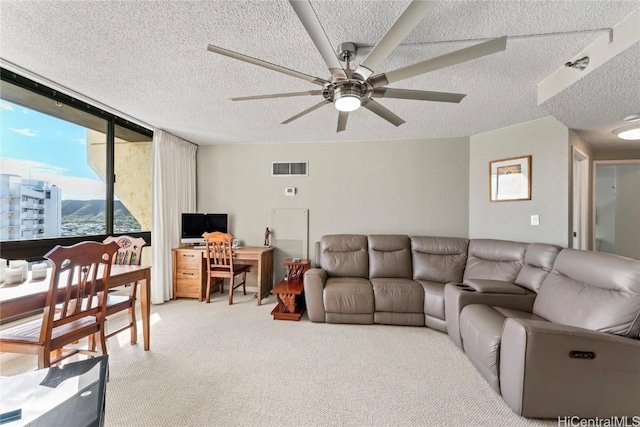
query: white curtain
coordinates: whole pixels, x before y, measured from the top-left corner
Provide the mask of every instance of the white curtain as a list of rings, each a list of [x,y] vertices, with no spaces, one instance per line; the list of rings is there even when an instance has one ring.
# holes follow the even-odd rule
[[[181,213],[186,212],[196,212],[196,158],[197,146],[162,130],[155,130],[153,140],[153,212],[152,235],[152,265],[151,302],[156,305],[171,299],[173,293],[172,276],[172,260],[171,249],[180,245]]]

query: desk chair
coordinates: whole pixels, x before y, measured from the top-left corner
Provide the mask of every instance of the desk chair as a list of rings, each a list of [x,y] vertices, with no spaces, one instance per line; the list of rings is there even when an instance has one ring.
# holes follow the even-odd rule
[[[222,294],[224,291],[224,278],[229,279],[229,305],[233,304],[233,290],[242,285],[244,295],[246,295],[246,273],[251,265],[239,264],[233,263],[232,235],[227,233],[215,232],[203,234],[206,244],[207,279],[206,302],[210,302],[212,279],[221,279],[220,290]],[[241,282],[236,285],[235,280],[236,276],[241,276]]]
[[[137,325],[135,313],[135,306],[138,282],[127,285],[129,288],[129,296],[117,295],[108,295],[106,305],[106,315],[107,317],[127,309],[130,323],[112,332],[105,333],[105,338],[109,338],[127,329],[131,329],[130,344],[136,344],[137,340]],[[142,248],[146,245],[146,241],[142,238],[136,238],[124,235],[115,237],[110,236],[105,239],[104,243],[116,242],[119,248],[113,259],[113,264],[124,265],[140,265]]]
[[[106,313],[106,292],[98,290],[107,288],[107,283],[110,273],[112,259],[119,247],[116,243],[105,244],[97,242],[86,241],[67,247],[57,246],[46,254],[45,258],[51,261],[53,266],[44,311],[42,318],[13,327],[0,332],[0,352],[34,354],[38,356],[38,369],[47,368],[74,354],[87,351],[76,348],[67,348],[71,344],[85,337],[89,337],[89,349],[95,350],[95,339],[99,342],[102,354],[107,354],[104,326],[104,320]],[[88,351],[89,354],[95,355],[95,351]]]

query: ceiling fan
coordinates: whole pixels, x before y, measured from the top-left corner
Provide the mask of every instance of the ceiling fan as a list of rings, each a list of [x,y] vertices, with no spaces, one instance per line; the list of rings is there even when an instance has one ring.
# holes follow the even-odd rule
[[[340,51],[337,56],[309,1],[305,0],[290,0],[290,4],[298,16],[328,67],[331,77],[327,80],[309,75],[212,45],[208,45],[209,51],[256,65],[320,85],[323,89],[306,91],[230,98],[234,101],[239,101],[302,96],[322,96],[322,101],[282,122],[287,124],[327,104],[333,103],[339,112],[337,132],[345,131],[349,113],[362,106],[396,126],[403,124],[404,120],[377,102],[373,98],[390,98],[442,102],[458,103],[467,95],[454,93],[399,89],[384,87],[389,84],[432,71],[501,51],[506,49],[506,36],[488,41],[385,73],[374,74],[375,70],[425,16],[436,2],[430,1],[414,0],[369,53],[361,64],[353,71],[349,65],[357,50],[355,43],[343,43],[340,47]],[[345,62],[346,68],[341,64],[341,60]]]

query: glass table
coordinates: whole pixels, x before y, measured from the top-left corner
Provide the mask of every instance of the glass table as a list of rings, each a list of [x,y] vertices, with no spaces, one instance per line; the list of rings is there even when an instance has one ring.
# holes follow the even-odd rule
[[[35,426],[102,426],[104,422],[106,385],[108,365],[108,355],[105,355],[46,369],[38,370],[10,377],[0,378],[0,425],[10,427],[26,425]]]

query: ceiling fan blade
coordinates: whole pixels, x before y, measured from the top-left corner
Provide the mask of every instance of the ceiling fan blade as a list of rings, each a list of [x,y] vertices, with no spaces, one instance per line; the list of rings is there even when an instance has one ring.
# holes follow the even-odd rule
[[[287,124],[313,111],[323,106],[323,105],[330,104],[331,102],[325,99],[324,100],[301,112],[282,122],[281,124]]]
[[[377,76],[372,77],[371,81],[374,87],[378,87],[439,69],[471,60],[501,51],[506,49],[507,36],[498,38],[465,48],[434,58],[430,59]]]
[[[396,127],[406,123],[404,120],[380,104],[370,98],[363,106],[364,107],[396,126]]]
[[[346,128],[349,112],[341,111],[340,110],[338,119],[337,132],[339,132],[344,131]]]
[[[258,100],[263,99],[279,98],[290,97],[302,96],[313,95],[322,95],[323,91],[321,90],[315,90],[311,91],[295,92],[287,93],[271,94],[263,95],[249,96],[229,98],[233,101]]]
[[[313,9],[309,1],[294,0],[290,0],[290,4],[296,13],[328,67],[332,75],[339,78],[346,79],[346,74],[340,62],[337,57],[332,45],[328,38]]]
[[[373,90],[372,96],[376,98],[389,98],[428,101],[458,103],[467,95],[465,94],[451,93],[445,92],[423,91],[418,90],[398,89],[381,87]]]
[[[430,9],[434,6],[435,2],[430,1],[414,0],[407,8],[370,52],[365,59],[355,71],[355,74],[359,74],[364,80],[368,79],[375,70],[404,39],[424,17]]]
[[[329,82],[321,78],[315,77],[280,66],[235,52],[212,45],[208,45],[207,49],[211,52],[219,54],[256,65],[275,71],[282,73],[308,81],[322,86],[329,83]]]

